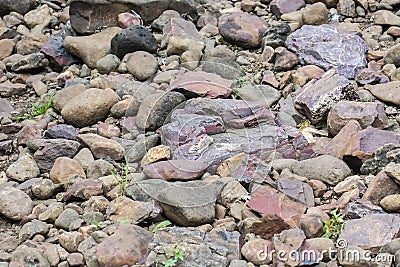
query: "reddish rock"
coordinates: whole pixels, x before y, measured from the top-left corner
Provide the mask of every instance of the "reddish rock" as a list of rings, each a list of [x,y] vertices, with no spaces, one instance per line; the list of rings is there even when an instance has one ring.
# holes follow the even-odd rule
[[[115,160],[121,160],[124,156],[124,148],[119,143],[114,140],[110,139],[94,134],[81,134],[77,136],[80,141],[90,148],[91,151],[96,158],[102,158],[108,156]]]
[[[372,202],[373,204],[378,205],[383,198],[388,195],[398,194],[400,193],[400,189],[397,183],[391,178],[383,171],[380,171],[371,182],[362,198],[362,200],[367,200]]]
[[[142,25],[141,18],[132,13],[127,12],[123,12],[125,13],[118,14],[118,26],[124,29],[134,25]]]
[[[393,144],[400,144],[400,139],[395,132],[387,131],[370,127],[367,127],[366,129],[359,132],[353,135],[350,139],[347,148],[344,152],[344,156],[352,156],[357,158],[364,162],[366,160],[372,157],[372,153],[377,149],[381,147],[386,144],[392,143]]]
[[[312,80],[297,92],[297,95],[294,101],[296,109],[310,120],[314,125],[325,120],[327,115],[332,106],[341,100],[351,97],[353,92],[348,79],[338,74],[333,69],[327,72],[317,81]]]
[[[12,40],[8,39],[3,39],[1,40],[0,41],[0,60],[1,60],[11,55],[14,49],[15,44]]]
[[[95,179],[86,179],[84,180],[78,181],[74,183],[71,187],[69,187],[65,194],[63,198],[64,201],[67,201],[73,198],[76,198],[86,200],[90,199],[90,197],[95,196],[101,195],[103,192],[103,186],[102,181]]]
[[[230,96],[232,92],[233,81],[225,79],[216,74],[199,71],[194,72],[190,71],[181,71],[176,77],[174,81],[172,81],[170,85],[170,89],[186,94],[193,93],[199,96],[210,98],[226,98]]]
[[[296,226],[297,225],[301,215],[306,211],[306,206],[300,203],[294,201],[290,199],[287,195],[280,193],[274,189],[268,186],[260,186],[255,188],[251,194],[251,199],[246,202],[247,206],[260,213],[263,215],[270,214],[274,214],[278,216],[284,220],[284,221],[292,226]]]
[[[359,122],[360,126],[364,129],[370,126],[377,128],[386,128],[388,125],[388,119],[384,109],[384,105],[378,102],[367,102],[345,101],[341,101],[333,106],[328,115],[328,129],[330,134],[335,135],[351,120],[355,120]]]
[[[119,127],[111,124],[105,123],[100,123],[97,128],[97,133],[101,136],[106,138],[119,137],[121,134]]]
[[[75,160],[65,157],[60,157],[58,158],[57,158],[50,172],[50,178],[53,182],[58,183],[67,184],[69,180],[73,178],[74,176],[78,175],[85,178],[87,176],[86,175],[80,163]]]
[[[344,153],[347,148],[347,146],[352,136],[362,130],[361,126],[358,122],[354,120],[349,120],[346,124],[332,140],[327,144],[325,148],[325,152],[330,155],[334,156],[338,158],[343,158]]]
[[[257,16],[248,13],[242,12],[235,12],[222,15],[219,19],[219,31],[222,36],[230,43],[235,44],[244,48],[248,48],[252,49],[259,48],[261,45],[263,35],[267,29],[267,23],[262,19]]]
[[[315,205],[314,204],[314,197],[313,190],[310,185],[297,179],[285,178],[280,178],[277,182],[278,189],[282,192],[296,200],[310,207]]]
[[[271,239],[274,235],[279,233],[286,229],[290,229],[291,225],[287,224],[282,218],[277,215],[273,214],[267,214],[262,217],[257,219],[251,218],[246,219],[241,223],[244,228],[244,233],[253,233],[265,239]]]
[[[275,62],[274,66],[276,71],[284,71],[289,70],[293,67],[299,63],[297,56],[293,53],[287,50],[286,48],[280,47],[275,50],[275,54],[276,54],[275,58]]]
[[[26,145],[26,143],[30,140],[38,139],[41,137],[41,133],[40,129],[39,129],[33,125],[26,125],[18,132],[17,137],[17,141],[18,145]]]
[[[138,263],[145,254],[146,256],[147,248],[151,241],[153,236],[152,233],[138,226],[129,224],[118,225],[118,229],[110,236],[104,239],[96,248],[96,256],[100,265],[103,266],[122,266],[126,265],[130,266]]]
[[[364,249],[369,250],[373,253],[377,253],[382,246],[390,242],[394,238],[398,236],[400,229],[400,217],[390,214],[377,214],[373,215],[368,215],[360,219],[355,219],[346,221],[339,238],[345,240],[348,246],[356,246]]]
[[[166,161],[162,161],[150,164],[144,167],[143,170],[144,174],[150,178],[157,179],[163,179],[168,181],[179,180],[191,180],[199,178],[206,170],[208,167],[208,165],[200,161],[182,160],[170,160]]]
[[[304,0],[273,0],[270,4],[270,9],[273,14],[278,18],[280,18],[282,14],[285,14],[293,12],[298,10],[305,6],[305,4]]]

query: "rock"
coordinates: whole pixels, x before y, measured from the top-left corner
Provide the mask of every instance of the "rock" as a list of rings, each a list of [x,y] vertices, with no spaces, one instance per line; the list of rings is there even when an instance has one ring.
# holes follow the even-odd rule
[[[357,16],[356,11],[356,3],[352,0],[339,0],[337,5],[338,13],[344,16],[349,17],[355,17]]]
[[[347,144],[348,144],[351,137],[362,129],[360,125],[357,121],[353,120],[350,120],[337,134],[334,138],[332,138],[324,148],[324,151],[328,154],[334,156],[338,158],[343,159],[344,154],[347,149]]]
[[[327,23],[328,21],[329,12],[325,5],[325,4],[319,2],[308,6],[301,12],[302,14],[303,23],[307,25],[319,25]]]
[[[34,140],[29,140],[27,143],[28,148],[36,152],[33,155],[33,156],[40,170],[44,172],[50,171],[56,159],[60,157],[67,157],[72,158],[77,153],[80,146],[78,142],[70,140],[62,139],[36,139]]]
[[[386,52],[384,58],[385,63],[388,64],[395,64],[398,68],[400,65],[400,59],[399,55],[400,51],[400,43],[389,48]]]
[[[6,186],[0,190],[0,213],[7,218],[13,220],[22,220],[26,216],[27,216],[31,213],[33,206],[33,202],[27,194],[20,190],[13,187]]]
[[[383,198],[380,202],[380,204],[386,211],[391,212],[397,212],[397,214],[400,210],[400,194],[395,194],[393,195],[388,195]]]
[[[290,255],[296,252],[299,253],[303,243],[306,238],[303,231],[297,227],[292,229],[285,230],[278,234],[273,237],[272,241],[274,248],[281,252],[282,255]],[[292,266],[297,266],[302,259],[290,257],[286,262],[287,265]]]
[[[113,37],[111,41],[111,53],[117,56],[121,59],[128,53],[132,53],[138,51],[144,51],[150,53],[156,53],[158,45],[156,40],[152,33],[143,26],[135,25],[128,28],[122,30]]]
[[[24,15],[24,20],[27,25],[32,29],[36,26],[40,25],[41,27],[45,27],[49,25],[51,21],[51,15],[52,11],[50,7],[46,5],[42,5],[37,8],[31,11]]]
[[[400,189],[396,182],[387,175],[386,175],[384,171],[381,171],[373,178],[362,198],[364,200],[370,201],[373,204],[378,205],[383,198],[388,195],[393,195],[398,194],[400,193]]]
[[[207,184],[199,181],[193,182],[175,183],[170,186],[163,189],[158,194],[157,199],[164,212],[164,215],[174,223],[183,226],[197,226],[212,222],[215,217],[215,202],[217,197],[218,191],[215,185],[211,184]]]
[[[380,10],[374,13],[374,23],[378,25],[379,25],[400,26],[400,17],[396,15],[391,11],[387,10]]]
[[[393,81],[388,83],[373,85],[366,87],[375,97],[384,102],[390,103],[395,105],[400,106],[400,96],[399,98],[398,93],[400,90],[400,81]]]
[[[75,155],[73,159],[79,162],[85,171],[86,171],[94,160],[93,154],[91,153],[90,149],[86,148],[83,148]],[[88,178],[95,178],[89,176],[89,171],[88,174]],[[96,178],[98,178],[97,176]]]
[[[66,208],[65,210],[61,212],[56,220],[55,219],[54,225],[55,227],[63,229],[68,231],[72,223],[77,220],[80,219],[79,213],[73,209],[69,208]]]
[[[70,266],[83,266],[85,262],[84,261],[84,256],[80,253],[72,253],[67,256],[67,261],[69,265]]]
[[[53,98],[52,105],[52,106],[57,112],[61,112],[64,106],[68,104],[74,97],[80,94],[86,90],[86,88],[84,84],[80,84],[76,85],[73,85],[65,88],[57,92]]]
[[[275,62],[274,67],[276,71],[284,71],[292,69],[293,67],[299,63],[299,61],[296,55],[285,48],[281,47],[282,48],[277,48],[275,51],[276,56],[275,57]]]
[[[92,179],[97,179],[104,176],[111,175],[112,175],[113,172],[116,173],[116,169],[112,164],[107,161],[100,159],[98,160],[93,160],[87,167],[87,178]]]
[[[6,171],[6,175],[11,178],[18,181],[22,182],[35,177],[39,176],[40,172],[39,168],[37,164],[31,155],[27,154],[26,154],[19,159],[8,167]]]
[[[67,51],[72,54],[80,58],[91,68],[95,68],[97,61],[105,56],[110,53],[111,47],[111,40],[121,29],[117,27],[109,27],[101,32],[87,36],[81,36],[77,37],[69,36],[65,37],[64,42],[64,46]]]
[[[142,21],[140,17],[130,12],[123,12],[125,13],[118,14],[118,24],[121,28],[125,29],[132,26],[137,25],[141,25]]]
[[[184,101],[185,101],[185,97],[181,94],[177,92],[168,92],[164,93],[159,93],[151,95],[145,98],[138,111],[136,119],[136,124],[139,129],[150,130],[148,131],[155,130],[162,126],[169,113],[179,104]]]
[[[49,62],[48,61],[42,53],[35,53],[23,57],[12,64],[11,69],[12,70],[16,72],[26,71],[30,71],[42,68],[48,66]]]
[[[187,21],[181,18],[171,18],[169,22],[165,26],[163,29],[163,37],[161,47],[167,47],[167,55],[180,55],[184,52],[188,50],[203,50],[205,44],[195,26],[192,22]]]
[[[25,125],[18,133],[17,136],[17,141],[18,145],[24,145],[30,140],[36,139],[41,137],[41,131],[37,127],[29,125]]]
[[[96,62],[96,67],[100,73],[104,74],[108,74],[113,71],[118,69],[118,67],[120,64],[120,60],[117,56],[113,55],[106,55],[106,56],[100,59]]]
[[[20,245],[11,255],[11,261],[18,264],[17,266],[28,266],[32,264],[34,261],[36,266],[45,267],[50,267],[50,265],[44,254],[38,249],[36,248],[29,247],[25,245]]]
[[[340,32],[334,25],[328,25],[312,26],[306,25],[289,35],[286,41],[286,47],[290,50],[294,51],[298,56],[302,64],[307,64],[316,65],[326,70],[332,67],[336,69],[338,73],[348,78],[353,78],[358,71],[366,66],[366,58],[365,54],[367,50],[367,45],[363,39],[353,33]],[[327,47],[333,47],[339,52],[335,53],[328,53]]]
[[[104,239],[97,247],[96,254],[99,264],[106,266],[114,266],[133,265],[139,262],[140,259],[146,254],[148,245],[149,245],[152,239],[152,234],[137,225],[119,225],[116,231],[110,236]]]
[[[26,86],[25,84],[17,83],[12,83],[8,80],[0,84],[0,97],[9,97],[13,96],[20,95],[24,94],[26,91]]]
[[[181,160],[168,160],[154,163],[148,165],[143,168],[143,173],[148,177],[154,179],[163,179],[168,181],[181,180],[185,181],[188,180],[193,180],[198,178],[202,176],[208,167],[208,165],[204,163],[199,161]]]
[[[300,161],[296,164],[294,166],[291,171],[295,174],[309,179],[313,179],[322,181],[331,185],[335,185],[351,174],[350,168],[341,160],[329,155],[323,155],[315,158]]]
[[[384,170],[386,174],[396,181],[396,182],[400,182],[400,164],[395,164],[394,162],[390,162],[385,168]]]
[[[370,126],[377,128],[386,128],[388,125],[388,119],[384,110],[384,105],[378,102],[367,102],[345,101],[340,101],[332,107],[328,115],[328,129],[330,134],[334,135],[338,134],[341,129],[351,120],[355,120],[359,122],[360,126],[364,129]]]
[[[307,238],[311,238],[321,236],[321,235],[324,231],[323,229],[324,223],[321,217],[321,216],[314,214],[303,214],[301,217],[299,224],[299,228],[302,229],[305,234]]]
[[[74,183],[68,189],[65,193],[63,199],[64,201],[68,201],[71,199],[80,199],[87,200],[91,198],[89,197],[101,195],[103,192],[103,185],[101,181],[96,179],[87,179],[85,180],[81,180]]]
[[[112,89],[108,89],[102,90],[103,89],[90,88],[78,95],[73,98],[62,108],[61,113],[66,123],[73,125],[75,127],[82,127],[89,126],[93,124],[103,120],[108,116],[113,105],[114,105],[119,101],[119,97]]]
[[[16,44],[12,41],[8,39],[3,39],[1,40],[0,41],[0,60],[1,60],[10,56],[11,55],[12,55],[15,45]]]
[[[353,135],[350,139],[344,152],[344,156],[351,156],[357,158],[363,162],[368,159],[372,158],[372,155],[375,150],[381,147],[386,144],[400,144],[400,138],[393,132],[374,128],[369,126],[365,129]]]
[[[86,177],[86,175],[80,163],[75,160],[65,157],[60,157],[58,158],[57,158],[50,172],[50,178],[53,182],[58,183],[64,184],[64,185],[68,184],[69,181],[77,175],[84,178]]]
[[[400,163],[399,152],[400,154],[400,147],[399,145],[391,144],[387,144],[375,150],[372,155],[372,158],[366,160],[362,165],[360,170],[362,174],[375,174],[377,173],[390,163],[388,162]]]
[[[229,262],[240,258],[240,233],[236,232],[231,232],[220,229],[214,229],[209,232],[205,232],[195,228],[177,227],[169,227],[155,232],[153,239],[149,246],[149,255],[145,264],[150,266],[158,262],[165,260],[165,255],[177,247],[184,251],[184,263],[190,266],[201,266],[204,262],[205,258],[211,266],[228,266]],[[218,252],[214,249],[218,247]]]
[[[295,107],[299,112],[303,114],[314,124],[316,124],[325,121],[329,111],[333,106],[335,104],[341,100],[347,99],[351,99],[353,94],[352,87],[349,80],[332,70],[327,72],[316,82],[310,82],[297,92],[296,98],[294,99]]]
[[[126,67],[127,69],[137,80],[142,81],[146,80],[150,78],[157,72],[158,68],[158,62],[156,58],[154,56],[147,52],[143,51],[137,51],[129,55],[126,63]]]
[[[106,214],[108,218],[115,222],[120,222],[118,221],[129,219],[133,224],[137,224],[147,219],[156,217],[161,211],[158,205],[155,205],[154,202],[143,202],[131,200],[131,199],[124,196],[120,196],[111,202],[107,209]]]
[[[313,190],[310,185],[306,183],[296,179],[286,178],[280,178],[277,182],[278,189],[282,192],[296,200],[301,203],[305,204],[310,207],[314,206],[314,197]]]
[[[278,19],[280,18],[282,14],[290,13],[298,10],[305,6],[305,4],[304,0],[291,1],[283,0],[272,0],[270,4],[270,10]]]
[[[112,2],[106,3],[95,0],[86,1],[80,0],[75,0],[71,2],[70,9],[70,13],[71,25],[78,33],[85,34],[93,33],[95,30],[104,26],[118,26],[118,14],[132,10],[136,11],[145,22],[146,24],[160,16],[165,10],[175,10],[182,14],[186,14],[195,20],[198,18],[196,7],[197,5],[196,1],[188,0],[180,1],[182,0],[156,0],[139,2],[134,0],[123,1],[115,0]]]
[[[270,24],[266,31],[265,31],[262,42],[263,51],[264,53],[268,50],[267,46],[274,48],[283,47],[285,46],[285,42],[287,37],[291,32],[291,29],[287,23],[278,23],[276,24]]]
[[[44,131],[43,135],[45,138],[52,139],[62,138],[70,140],[76,140],[76,137],[79,131],[79,130],[74,127],[70,125],[63,124],[59,124],[54,126],[48,127],[46,131]]]
[[[58,240],[61,246],[62,247],[67,251],[71,253],[74,252],[76,252],[80,243],[84,240],[84,237],[82,233],[74,231],[75,232],[64,232],[58,236]]]
[[[91,151],[96,158],[110,157],[115,160],[121,160],[124,156],[124,149],[119,143],[114,140],[105,138],[95,134],[81,134],[76,137],[87,146],[88,146]]]
[[[19,239],[22,241],[29,239],[38,234],[45,235],[49,232],[49,226],[45,223],[35,219],[23,225],[19,233]]]
[[[265,21],[258,17],[244,12],[234,12],[232,13],[223,14],[219,19],[219,31],[222,36],[229,42],[236,45],[246,48],[252,49],[259,48],[261,45],[263,35],[267,29],[267,25]]]
[[[0,3],[0,16],[2,16],[6,15],[11,12],[14,11],[18,13],[23,15],[29,11],[35,4],[35,1],[31,0],[24,0],[16,2],[12,0],[5,0]]]
[[[144,167],[150,164],[158,161],[164,159],[170,159],[171,155],[171,150],[169,146],[160,145],[149,149],[146,154],[141,161],[141,166]]]
[[[256,103],[262,107],[269,108],[274,104],[280,100],[281,94],[279,91],[268,85],[260,85],[256,86],[249,84],[245,84],[237,93],[240,98],[241,99],[247,101]]]
[[[170,89],[180,92],[183,94],[188,96],[188,98],[194,94],[200,96],[204,96],[210,98],[228,98],[232,91],[233,82],[229,80],[225,79],[218,75],[201,71],[180,71],[174,80],[170,84]]]
[[[152,29],[154,29],[160,32],[162,32],[166,24],[173,18],[181,18],[181,16],[178,11],[172,10],[165,10],[159,17],[154,20],[151,24]]]
[[[355,246],[359,247],[363,249],[369,250],[373,253],[376,253],[381,247],[389,242],[398,235],[400,228],[400,220],[397,216],[389,214],[377,214],[373,215],[368,215],[360,219],[355,219],[346,221],[343,228],[339,238],[347,241],[348,246]]]
[[[40,179],[39,181],[33,184],[31,189],[33,196],[37,197],[39,199],[49,199],[53,194],[56,188],[56,187],[53,182],[49,179]]]
[[[280,193],[274,189],[268,186],[260,186],[252,190],[250,199],[245,204],[253,210],[263,215],[276,215],[287,224],[292,226],[296,226],[299,220],[301,215],[305,212],[306,206],[300,203],[294,201],[290,199],[287,195]],[[271,203],[266,206],[265,203]]]
[[[146,135],[142,134],[137,137],[136,141],[135,141],[131,143],[126,143],[126,141],[122,141],[122,145],[124,145],[125,146],[126,156],[125,156],[127,161],[130,162],[140,162],[145,155],[147,150],[157,145],[159,141],[159,136],[158,134],[154,134]]]
[[[260,257],[260,251],[268,254],[272,249],[272,243],[271,241],[259,238],[254,238],[245,243],[241,249],[241,252],[244,257],[247,261],[251,262],[256,265],[261,265],[270,263],[272,259],[271,259],[270,255],[264,255],[267,257]]]

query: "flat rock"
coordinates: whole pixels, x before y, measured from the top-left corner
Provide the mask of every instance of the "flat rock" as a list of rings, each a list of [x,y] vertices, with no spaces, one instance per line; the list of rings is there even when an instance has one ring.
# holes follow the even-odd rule
[[[245,204],[253,210],[263,215],[274,214],[281,218],[284,222],[292,226],[296,226],[299,220],[301,215],[305,212],[306,208],[304,204],[299,203],[292,200],[286,195],[277,191],[271,187],[267,186],[259,186],[252,191],[250,200],[248,200]]]
[[[349,220],[345,222],[344,226],[339,238],[345,240],[349,246],[355,246],[359,247],[363,249],[370,250],[375,253],[383,246],[390,242],[394,238],[398,236],[400,228],[400,219],[398,216],[390,214],[378,214],[374,215],[368,215],[360,219]]]
[[[30,154],[26,154],[19,159],[8,167],[6,171],[6,175],[11,178],[18,181],[22,182],[29,179],[39,176],[40,172],[39,167],[38,167],[36,162]]]
[[[323,155],[315,158],[300,161],[291,168],[291,171],[295,174],[309,179],[313,179],[322,181],[331,185],[335,185],[346,178],[346,177],[350,176],[351,172],[350,168],[347,166],[345,162],[335,157],[328,155]]]
[[[61,157],[57,158],[50,172],[50,178],[53,182],[58,183],[64,184],[64,185],[68,184],[69,181],[77,175],[78,175],[83,178],[86,178],[86,175],[80,163],[76,160],[65,157]]]
[[[181,180],[193,180],[201,177],[207,169],[208,165],[204,163],[199,161],[183,160],[169,160],[165,161],[162,161],[150,164],[144,167],[143,170],[144,174],[150,178],[155,179],[163,179],[168,181]]]
[[[26,71],[30,71],[48,66],[49,62],[48,61],[42,53],[35,53],[23,57],[12,64],[11,69],[12,70],[16,72]]]
[[[268,85],[260,85],[256,86],[249,84],[245,84],[244,86],[240,88],[239,92],[237,92],[238,96],[243,100],[256,103],[262,107],[269,108],[274,104],[278,102],[281,97],[281,93],[279,91],[272,87]]]
[[[144,1],[128,0],[115,0],[106,2],[97,0],[73,0],[70,5],[70,17],[72,26],[78,33],[85,34],[93,33],[95,30],[104,26],[118,26],[118,14],[119,14],[133,10],[139,14],[146,23],[150,22],[158,17],[166,10],[175,10],[182,14],[188,14],[191,18],[196,19],[198,17],[196,8],[198,4],[192,0],[148,0]]]
[[[35,4],[35,0],[25,0],[17,1],[17,2],[13,0],[5,0],[0,3],[0,16],[2,16],[6,15],[12,11],[14,11],[18,13],[23,15],[29,11]]]
[[[296,200],[301,203],[305,204],[310,207],[314,206],[314,195],[313,190],[310,185],[297,179],[286,178],[282,177],[284,178],[280,178],[277,182],[278,189],[282,192]]]
[[[117,27],[111,27],[106,29],[99,33],[93,34],[89,36],[76,36],[78,37],[69,36],[65,37],[64,42],[64,46],[67,51],[72,54],[82,59],[88,66],[92,68],[96,68],[97,61],[105,56],[110,53],[111,47],[111,40],[121,29]]]
[[[298,10],[305,6],[305,4],[304,0],[290,1],[292,0],[272,0],[270,4],[270,9],[273,14],[278,18],[280,18],[282,14],[290,13]]]
[[[43,132],[43,136],[46,138],[51,139],[56,139],[58,138],[71,140],[75,140],[77,135],[79,131],[78,129],[70,125],[63,124],[59,124],[59,125],[52,126],[47,128],[47,130]]]
[[[27,88],[25,84],[17,83],[13,83],[8,80],[0,84],[0,96],[3,97],[9,97],[19,95],[21,95],[25,93]]]
[[[194,94],[195,95],[210,98],[226,98],[230,96],[232,92],[233,81],[225,79],[220,76],[216,74],[199,71],[180,71],[174,80],[170,84],[170,89],[176,91],[180,92],[185,95],[189,96]]]
[[[197,30],[195,25],[191,22],[181,18],[171,18],[171,20],[167,23],[163,29],[163,39],[160,47],[167,47],[167,54],[172,55],[176,54],[179,55],[188,50],[198,50],[202,51],[205,47],[205,43]]]
[[[87,200],[94,196],[102,195],[103,193],[103,185],[102,181],[95,179],[86,179],[78,181],[77,181],[72,185],[71,185],[65,193],[63,199],[64,201],[68,201],[72,199]]]
[[[81,134],[76,137],[87,146],[88,146],[91,151],[96,158],[110,157],[115,160],[121,160],[124,156],[124,148],[119,143],[114,140],[110,139],[94,134]]]
[[[80,94],[69,100],[67,104],[62,108],[61,113],[66,123],[70,124],[75,127],[82,127],[89,126],[100,121],[104,120],[109,114],[112,107],[119,101],[119,97],[112,89],[108,88],[104,90],[95,88],[91,88],[84,91]]]
[[[314,26],[306,25],[289,35],[286,41],[286,47],[290,50],[294,51],[298,56],[302,64],[307,64],[316,65],[326,70],[332,67],[336,69],[338,73],[348,78],[354,78],[354,77],[358,70],[364,68],[366,65],[366,57],[367,45],[363,39],[353,33],[340,32],[334,25],[324,24],[326,25]],[[332,49],[334,49],[336,53],[331,53]]]
[[[364,129],[370,126],[377,128],[386,128],[388,125],[388,119],[385,112],[383,104],[376,102],[367,102],[345,101],[340,101],[332,107],[328,115],[328,129],[330,134],[335,135],[351,120],[355,120],[359,122],[360,126]]]
[[[298,91],[294,100],[295,108],[304,115],[314,124],[316,124],[325,121],[327,115],[332,106],[341,100],[344,100],[352,96],[352,88],[348,79],[338,74],[334,70],[330,70],[323,75],[319,80],[308,83]]]
[[[80,146],[79,142],[63,139],[36,139],[34,140],[29,140],[27,143],[28,148],[34,151],[33,156],[40,170],[46,172],[51,170],[56,159],[60,157],[67,157],[72,158],[79,150]]]
[[[104,266],[114,266],[133,265],[139,262],[142,257],[146,255],[147,248],[151,241],[153,236],[152,233],[138,226],[129,224],[119,225],[116,231],[110,236],[104,239],[96,248],[96,256],[99,263]]]
[[[370,91],[375,97],[384,102],[390,103],[396,105],[396,106],[400,106],[400,81],[394,81],[386,83],[374,85],[366,87],[366,89]]]
[[[132,223],[136,224],[148,219],[156,217],[161,211],[160,207],[153,202],[146,202],[136,201],[124,196],[120,196],[111,202],[109,206],[106,211],[106,214],[108,218],[115,222],[118,222],[125,219],[129,219]]]
[[[0,190],[0,213],[7,218],[13,220],[20,220],[27,216],[31,213],[33,206],[33,202],[27,194],[20,190],[13,187],[6,186]]]
[[[341,129],[336,135],[336,136],[329,141],[324,148],[324,151],[328,154],[338,158],[343,159],[344,154],[346,149],[347,149],[347,145],[351,137],[355,134],[362,130],[361,126],[358,122],[354,120],[350,120]]]
[[[266,22],[257,16],[244,12],[232,12],[234,13],[223,14],[219,19],[219,31],[222,36],[229,42],[236,45],[240,46],[244,48],[248,48],[252,49],[259,48],[261,45],[263,34],[267,31],[267,26]]]
[[[158,194],[157,199],[163,210],[165,216],[173,222],[182,226],[198,226],[203,224],[210,223],[215,219],[215,203],[217,198],[218,192],[216,185],[208,184],[198,181],[192,181],[194,182],[176,183],[163,189]]]
[[[132,53],[136,51],[145,51],[151,53],[156,53],[158,45],[156,40],[152,33],[149,30],[142,26],[135,25],[122,30],[113,37],[111,41],[111,53],[118,56],[121,60],[127,53]]]
[[[374,13],[374,23],[378,25],[379,25],[400,26],[400,17],[396,15],[391,11],[387,10],[380,10]]]
[[[367,200],[371,202],[373,204],[378,205],[383,198],[388,195],[400,194],[400,189],[397,183],[391,178],[383,171],[381,171],[373,178],[362,198],[363,200]]]

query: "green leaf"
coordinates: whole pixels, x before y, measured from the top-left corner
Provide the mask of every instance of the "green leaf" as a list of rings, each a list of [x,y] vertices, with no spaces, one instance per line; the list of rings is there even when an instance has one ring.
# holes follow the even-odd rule
[[[164,266],[165,267],[174,267],[177,262],[177,260],[173,258],[172,258],[168,259],[169,260],[163,262]]]
[[[170,224],[171,226],[171,222],[168,220],[164,220],[166,221],[163,221],[157,224],[152,230],[152,232],[156,232],[158,230],[163,229],[169,226]]]

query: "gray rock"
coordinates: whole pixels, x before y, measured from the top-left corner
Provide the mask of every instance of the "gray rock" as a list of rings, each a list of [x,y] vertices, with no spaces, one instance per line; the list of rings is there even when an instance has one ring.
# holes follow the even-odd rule
[[[37,164],[31,155],[27,154],[26,154],[19,159],[8,167],[6,171],[6,175],[11,178],[18,181],[22,182],[29,179],[37,177],[40,173],[39,166],[38,168]]]
[[[35,53],[26,56],[18,60],[13,64],[12,63],[11,70],[12,70],[16,72],[26,71],[30,71],[42,68],[48,66],[49,63],[44,54],[40,53]]]
[[[61,138],[60,139],[76,140],[76,137],[79,131],[79,130],[74,127],[70,125],[63,124],[59,124],[59,125],[52,126],[47,129],[43,134],[44,138],[55,139]]]
[[[30,222],[24,224],[19,233],[19,237],[20,241],[24,241],[31,238],[36,235],[38,234],[45,235],[49,232],[49,226],[45,223],[41,221],[35,219]]]
[[[399,57],[400,51],[400,43],[389,48],[386,52],[384,58],[385,63],[388,64],[395,64],[398,68],[400,65],[400,55]]]
[[[400,163],[400,147],[399,145],[391,144],[387,144],[375,150],[372,155],[372,158],[366,160],[362,165],[359,171],[363,174],[376,174],[380,171],[391,162],[398,163]]]
[[[127,54],[132,53],[136,51],[145,51],[151,53],[156,53],[158,45],[156,40],[152,33],[143,26],[135,25],[128,28],[122,30],[113,37],[111,41],[111,53],[117,56],[121,59]]]
[[[146,135],[142,134],[137,137],[135,141],[132,141],[122,140],[119,142],[123,145],[126,152],[125,156],[127,161],[131,163],[136,162],[140,162],[147,152],[147,150],[157,145],[159,140],[159,136],[158,134],[154,134]]]
[[[126,196],[128,196],[134,200],[144,202],[149,202],[152,200],[156,200],[158,195],[161,190],[167,187],[171,186],[172,185],[168,182],[164,180],[158,179],[150,179],[148,180],[143,180],[128,186],[126,190]]]
[[[108,74],[113,71],[117,69],[120,64],[121,61],[120,60],[117,56],[113,55],[106,55],[106,56],[100,59],[96,62],[96,67],[100,73],[104,74]]]
[[[166,93],[160,93],[154,94],[145,98],[138,111],[136,122],[138,128],[146,130],[156,130],[164,124],[165,120],[171,111],[179,104],[185,101],[185,97],[181,94],[177,92],[168,92]]]
[[[26,13],[35,5],[36,1],[34,0],[23,0],[19,1],[9,0],[5,0],[0,2],[0,16],[2,16],[6,15],[12,11],[14,11],[18,13],[23,15]]]
[[[151,77],[157,72],[158,68],[158,62],[156,58],[157,57],[155,57],[149,53],[144,51],[138,51],[128,55],[126,63],[126,67],[127,69],[137,80],[142,81],[149,79]]]
[[[249,84],[245,84],[244,86],[239,89],[237,93],[240,98],[246,101],[257,103],[259,105],[263,107],[269,108],[274,104],[279,101],[281,97],[281,93],[277,90],[270,86],[266,85],[260,85],[256,86]]]
[[[346,177],[350,176],[351,172],[350,168],[341,160],[335,157],[328,155],[323,155],[315,158],[300,161],[292,167],[292,172],[297,175],[308,178],[322,181],[331,185],[335,185],[340,182]]]
[[[75,141],[63,139],[36,139],[34,140],[29,140],[27,143],[28,148],[36,152],[33,155],[33,156],[40,170],[45,172],[50,171],[56,159],[60,157],[68,157],[72,158],[78,151],[80,147],[80,143]]]
[[[12,187],[6,186],[0,190],[0,213],[6,217],[12,220],[20,220],[31,213],[33,206],[33,202],[27,194],[20,190]]]
[[[184,226],[197,226],[202,224],[211,223],[215,217],[215,204],[218,192],[216,185],[194,181],[196,182],[177,183],[165,188],[159,192],[157,199],[163,210],[165,216],[175,223]]]
[[[32,261],[36,267],[50,267],[50,265],[44,254],[38,249],[36,248],[29,247],[25,245],[20,245],[11,255],[11,261],[14,262],[23,266],[32,266]]]
[[[116,168],[110,163],[104,160],[100,159],[98,160],[92,161],[87,167],[87,178],[90,179],[97,179],[104,176],[111,175],[113,172],[116,173]]]
[[[269,46],[275,48],[284,46],[287,37],[291,32],[290,26],[286,23],[278,23],[280,24],[275,24],[269,25],[269,26],[265,32],[264,35],[262,42],[262,47]]]
[[[326,70],[332,67],[336,69],[340,74],[353,79],[358,70],[364,68],[366,65],[366,58],[365,54],[367,50],[367,45],[362,38],[352,33],[347,33],[339,31],[334,25],[327,25],[315,26],[305,25],[300,29],[289,35],[286,41],[286,47],[297,54],[302,64],[311,64],[316,65]],[[335,53],[331,53],[332,49],[334,49]]]
[[[61,213],[55,221],[54,226],[68,231],[71,224],[76,220],[80,219],[80,214],[79,216],[78,212],[73,209],[69,208],[67,208]]]

